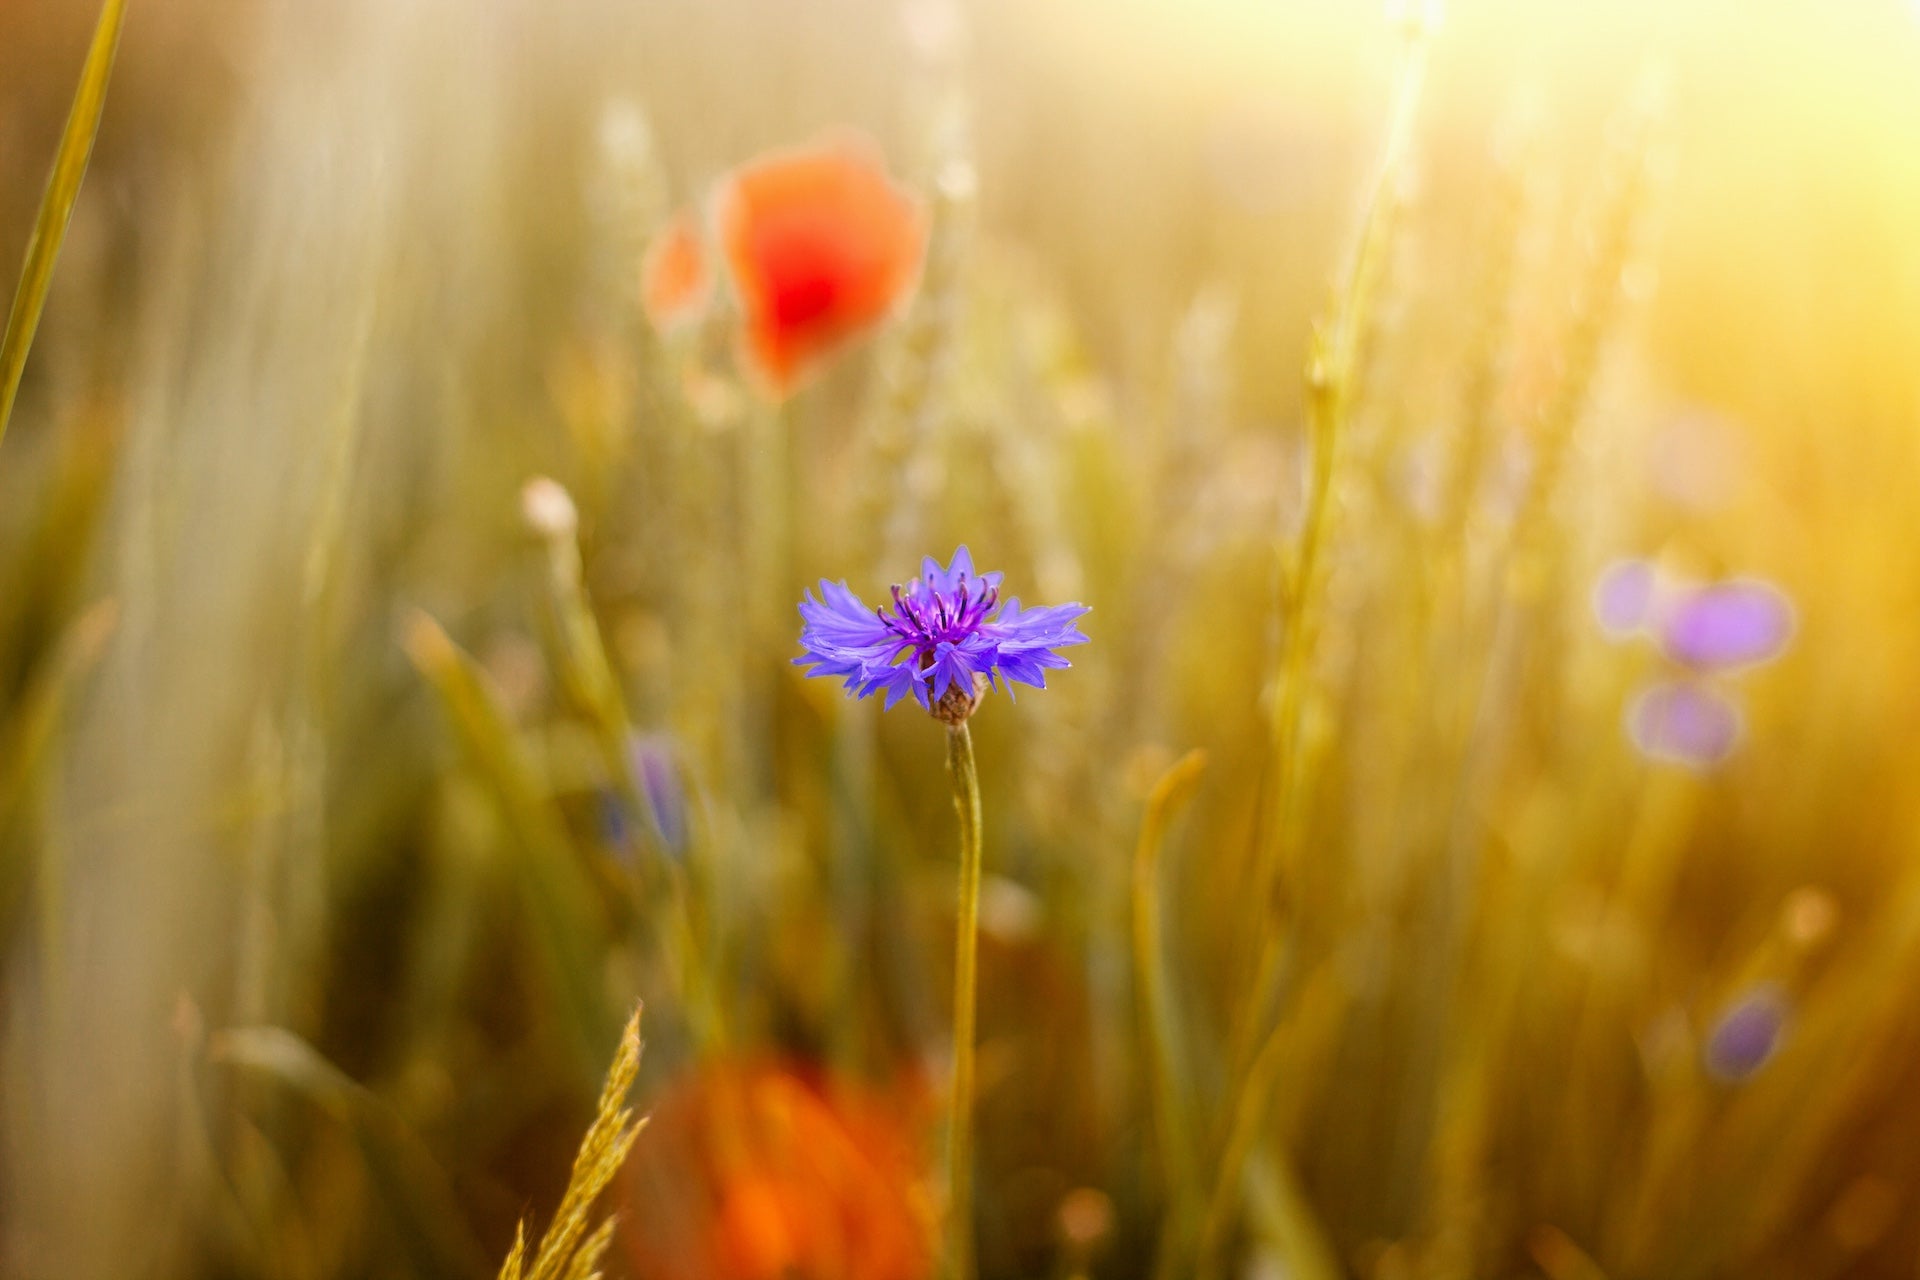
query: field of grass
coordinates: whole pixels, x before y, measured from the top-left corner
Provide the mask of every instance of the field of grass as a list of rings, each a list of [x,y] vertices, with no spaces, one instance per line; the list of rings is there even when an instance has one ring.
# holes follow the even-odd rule
[[[101,10],[90,0],[0,0],[0,299],[50,281],[36,330],[15,320],[0,357],[19,394],[0,414],[0,1276],[483,1277],[667,1280],[1819,1280],[1920,1275],[1920,8],[1903,0],[1458,0],[1447,7],[1241,0],[130,0],[85,181],[62,138]],[[1043,690],[996,679],[962,729],[798,668],[804,596],[841,581],[870,606],[962,546],[1026,605],[1087,605]],[[974,1034],[954,979],[977,938]],[[974,765],[983,878],[965,875]]]

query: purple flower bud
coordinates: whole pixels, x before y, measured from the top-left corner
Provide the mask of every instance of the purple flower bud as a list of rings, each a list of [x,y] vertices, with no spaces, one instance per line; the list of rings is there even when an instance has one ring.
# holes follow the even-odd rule
[[[1651,620],[1657,587],[1657,574],[1654,565],[1646,559],[1617,560],[1606,568],[1597,580],[1592,595],[1592,607],[1601,628],[1612,638],[1624,638],[1641,630]]]
[[[1724,760],[1737,745],[1742,729],[1742,718],[1737,707],[1722,695],[1703,685],[1688,681],[1658,683],[1643,690],[1629,706],[1626,718],[1627,733],[1640,751],[1651,759],[1703,769]]]
[[[1760,983],[1748,989],[1723,1010],[1711,1030],[1704,1048],[1704,1066],[1713,1077],[1728,1083],[1742,1082],[1757,1073],[1773,1055],[1780,1042],[1790,1010],[1785,992],[1774,983]]]
[[[622,863],[630,863],[633,855],[629,817],[626,806],[616,791],[602,787],[594,793],[592,804],[595,827],[600,839]]]
[[[1785,649],[1794,629],[1794,611],[1788,598],[1772,584],[1756,579],[1733,579],[1684,593],[1665,611],[1661,627],[1662,647],[1671,659],[1697,669],[1725,669],[1755,664],[1775,658]]]
[[[675,858],[684,857],[687,851],[689,830],[686,795],[671,740],[664,734],[634,735],[629,744],[628,758],[633,777],[648,806],[655,830],[667,852]]]

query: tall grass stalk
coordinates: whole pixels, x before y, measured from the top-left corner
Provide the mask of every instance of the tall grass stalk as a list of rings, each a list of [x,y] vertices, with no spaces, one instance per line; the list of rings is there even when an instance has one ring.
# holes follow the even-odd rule
[[[594,1223],[594,1208],[624,1165],[628,1153],[646,1121],[636,1119],[624,1103],[638,1073],[642,1044],[639,1033],[640,1011],[637,1007],[622,1033],[617,1052],[600,1095],[596,1115],[578,1150],[560,1206],[529,1261],[523,1223],[516,1231],[514,1244],[499,1274],[501,1280],[592,1280],[600,1275],[598,1267],[612,1241],[615,1219],[609,1215]]]
[[[237,1026],[208,1035],[203,1046],[207,1063],[256,1075],[307,1101],[349,1133],[374,1190],[393,1223],[396,1235],[415,1273],[474,1278],[484,1274],[486,1258],[466,1228],[447,1177],[421,1139],[390,1101],[346,1074],[305,1039],[281,1026]]]
[[[1257,1064],[1273,1059],[1279,1025],[1258,1046],[1259,1029],[1279,988],[1288,938],[1275,915],[1302,824],[1307,776],[1303,729],[1321,601],[1324,550],[1331,526],[1341,448],[1359,395],[1366,341],[1392,245],[1432,33],[1426,22],[1415,17],[1407,23],[1386,138],[1366,197],[1357,240],[1330,318],[1314,328],[1307,366],[1307,429],[1311,460],[1302,530],[1291,556],[1283,555],[1279,566],[1283,637],[1271,709],[1272,768],[1263,839],[1256,864],[1254,909],[1261,924],[1259,955],[1246,999],[1237,1011],[1231,1041],[1227,1125],[1197,1255],[1202,1276],[1216,1266],[1246,1158],[1265,1123],[1271,1082],[1263,1081]]]
[[[518,868],[527,895],[530,927],[538,940],[562,1027],[581,1067],[592,1059],[610,1021],[602,986],[604,927],[594,891],[561,824],[545,803],[537,773],[478,664],[428,615],[417,612],[406,621],[402,641],[410,660],[436,693],[474,763],[493,788],[507,825],[521,846]]]
[[[49,762],[67,710],[78,695],[82,683],[97,666],[119,620],[115,602],[106,599],[88,608],[66,628],[51,657],[35,674],[12,717],[0,721],[0,832],[8,831],[25,807],[37,783],[50,789]],[[24,881],[32,880],[40,922],[40,947],[49,982],[60,973],[59,934],[64,913],[64,881],[57,849],[49,847],[32,864],[9,861],[0,866],[0,919],[10,914]]]
[[[59,253],[89,162],[104,105],[125,14],[126,0],[104,0],[26,252],[22,273],[11,305],[4,337],[0,337],[0,442],[4,439],[28,356],[48,294]]]
[[[1205,753],[1196,749],[1180,759],[1157,781],[1149,797],[1132,865],[1132,915],[1134,978],[1140,1005],[1140,1023],[1146,1043],[1155,1126],[1167,1199],[1175,1215],[1195,1186],[1188,1080],[1179,1053],[1179,1036],[1168,988],[1159,878],[1161,852],[1170,818],[1190,798],[1206,765]],[[1176,1261],[1177,1230],[1164,1230],[1155,1272],[1164,1278]]]
[[[585,583],[585,570],[578,537],[578,513],[565,489],[552,479],[537,476],[522,487],[522,514],[528,526],[540,539],[544,553],[545,631],[554,666],[570,696],[591,723],[610,789],[630,813],[641,813],[649,804],[635,779],[628,755],[636,732]],[[662,858],[659,867],[668,890],[663,927],[684,995],[688,1021],[700,1044],[713,1048],[723,1037],[723,1019],[705,957],[699,944],[694,891],[687,871],[670,858]]]

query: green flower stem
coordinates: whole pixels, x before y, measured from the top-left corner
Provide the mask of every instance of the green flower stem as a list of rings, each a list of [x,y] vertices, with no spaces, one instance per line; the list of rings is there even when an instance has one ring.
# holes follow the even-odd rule
[[[975,1014],[977,983],[977,926],[981,878],[981,810],[977,773],[969,730],[964,723],[949,727],[949,766],[960,825],[960,873],[957,916],[953,1029],[954,1064],[948,1138],[950,1280],[971,1280],[972,1215],[971,1211],[972,1107],[975,1083]]]

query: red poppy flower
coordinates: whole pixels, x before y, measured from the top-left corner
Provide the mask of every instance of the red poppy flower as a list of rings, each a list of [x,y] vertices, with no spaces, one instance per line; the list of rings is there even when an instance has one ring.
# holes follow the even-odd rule
[[[706,1066],[669,1091],[653,1114],[623,1179],[623,1236],[635,1275],[643,1280],[927,1280],[934,1270],[933,1206],[924,1188],[919,1134],[924,1127],[913,1103],[883,1093],[819,1085],[788,1068],[770,1064],[723,1063]]]
[[[642,304],[645,314],[658,331],[666,332],[697,319],[709,300],[712,283],[707,254],[695,217],[684,211],[673,218],[651,242],[641,263]]]
[[[742,165],[723,183],[716,202],[716,231],[744,313],[743,347],[753,371],[775,396],[786,395],[823,359],[888,315],[902,301],[918,274],[925,247],[926,219],[919,200],[890,180],[867,143],[841,140],[776,154]]]

